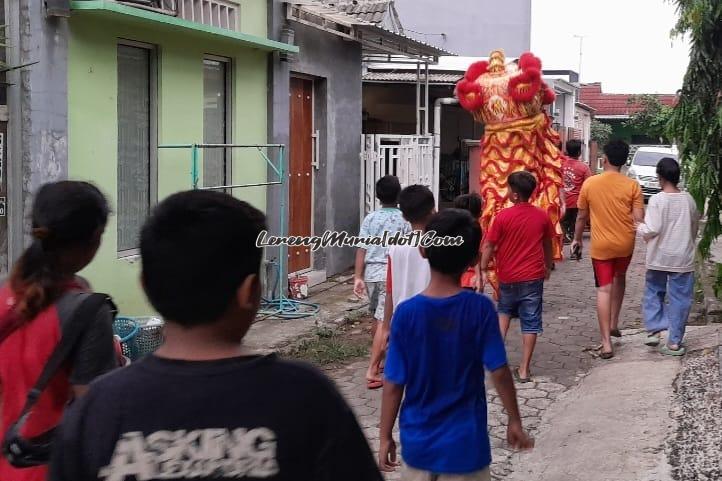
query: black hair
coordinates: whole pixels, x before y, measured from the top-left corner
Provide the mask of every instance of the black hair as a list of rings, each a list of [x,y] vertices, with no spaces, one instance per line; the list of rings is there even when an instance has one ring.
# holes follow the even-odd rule
[[[681,174],[680,167],[678,163],[675,159],[668,157],[663,157],[658,163],[656,168],[656,172],[658,176],[662,179],[675,185],[675,186],[679,183]]]
[[[435,202],[433,194],[428,187],[421,185],[412,185],[403,189],[399,195],[399,207],[404,217],[408,222],[413,223],[421,221],[425,219],[432,213],[435,206]]]
[[[247,203],[220,192],[193,190],[172,195],[158,205],[142,229],[140,244],[143,286],[149,301],[164,318],[187,327],[215,322],[227,311],[239,287],[248,276],[259,273],[263,250],[255,245],[259,234],[266,229],[264,214]]]
[[[425,249],[427,258],[431,269],[444,274],[459,275],[465,271],[477,258],[482,235],[479,223],[467,210],[453,208],[444,210],[432,216],[426,227],[426,232],[435,232],[436,237],[463,237],[463,244],[456,246],[430,246]]]
[[[630,149],[628,144],[622,140],[616,139],[608,142],[604,147],[604,153],[612,166],[620,167],[626,164],[628,158]]]
[[[376,183],[376,195],[382,204],[388,205],[397,203],[401,188],[400,183],[397,177],[392,175],[386,175],[378,180]]]
[[[537,182],[534,176],[530,172],[524,171],[518,171],[509,175],[508,180],[508,184],[511,191],[519,195],[523,201],[529,200],[537,186]]]
[[[482,208],[483,202],[481,196],[477,193],[470,193],[457,196],[454,201],[454,207],[467,210],[475,219],[480,219],[482,212]]]
[[[109,213],[109,207],[106,197],[93,184],[77,181],[62,181],[43,185],[34,197],[31,217],[33,241],[20,257],[10,276],[10,285],[15,295],[16,301],[14,312],[23,322],[31,320],[60,297],[66,289],[67,272],[61,272],[59,268],[62,259],[68,248],[91,246],[99,231],[105,228]]]
[[[582,144],[580,140],[576,139],[571,139],[566,142],[565,146],[566,154],[571,157],[576,159],[580,157],[582,148]]]

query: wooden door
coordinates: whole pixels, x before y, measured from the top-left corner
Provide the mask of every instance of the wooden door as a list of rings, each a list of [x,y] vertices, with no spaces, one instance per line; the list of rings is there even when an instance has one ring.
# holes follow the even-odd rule
[[[313,145],[312,131],[313,125],[313,81],[299,78],[290,78],[290,153],[289,172],[289,236],[310,236],[312,225],[312,167]],[[311,268],[311,258],[310,247],[300,247],[288,247],[289,263],[288,272],[292,273]]]

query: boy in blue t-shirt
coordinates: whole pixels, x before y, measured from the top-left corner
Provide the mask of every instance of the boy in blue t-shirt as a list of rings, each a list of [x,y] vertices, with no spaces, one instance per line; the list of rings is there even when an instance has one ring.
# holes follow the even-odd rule
[[[386,245],[373,245],[358,248],[356,253],[354,273],[354,293],[361,298],[366,290],[369,300],[369,314],[375,318],[378,323],[373,324],[372,337],[378,326],[383,320],[386,290],[387,253],[388,249]],[[359,238],[383,237],[385,232],[390,237],[398,232],[407,233],[411,230],[398,207],[398,199],[401,189],[400,183],[397,177],[388,174],[376,182],[376,195],[382,205],[381,209],[369,213],[364,219],[360,227]]]
[[[435,232],[437,237],[462,237],[464,242],[458,246],[420,248],[422,255],[428,259],[431,270],[431,282],[426,290],[399,305],[393,319],[386,363],[380,430],[379,464],[382,471],[393,471],[396,465],[396,446],[391,434],[403,398],[399,422],[403,456],[407,469],[402,480],[433,479],[443,481],[445,476],[472,481],[490,480],[491,449],[488,435],[484,369],[490,371],[494,385],[509,416],[506,441],[514,449],[531,449],[534,443],[522,429],[513,380],[509,369],[496,311],[488,297],[460,288],[461,274],[477,260],[481,236],[480,226],[467,211],[448,209],[432,217],[426,228],[427,232]]]

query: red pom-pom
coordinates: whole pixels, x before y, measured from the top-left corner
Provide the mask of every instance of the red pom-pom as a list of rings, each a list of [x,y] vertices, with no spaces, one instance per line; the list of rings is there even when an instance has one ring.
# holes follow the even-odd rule
[[[488,66],[488,61],[479,61],[470,65],[465,75],[465,79],[470,81],[474,81],[480,76],[487,72]]]
[[[539,71],[534,69],[523,71],[519,74],[511,78],[508,85],[509,92],[513,99],[520,102],[530,102],[539,91],[541,84],[541,76]]]
[[[541,60],[530,52],[526,52],[520,56],[519,61],[519,66],[521,70],[528,70],[530,69],[541,70],[542,66]]]
[[[480,109],[483,103],[483,99],[480,85],[475,82],[463,79],[456,86],[455,94],[458,99],[461,106],[466,110],[474,112]]]
[[[543,88],[542,104],[545,105],[552,104],[554,101],[556,96],[555,92],[546,85],[544,85]]]

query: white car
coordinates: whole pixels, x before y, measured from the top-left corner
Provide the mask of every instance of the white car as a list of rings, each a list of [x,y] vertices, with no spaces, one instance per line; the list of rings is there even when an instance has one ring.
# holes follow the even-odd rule
[[[657,193],[661,191],[656,171],[656,167],[661,158],[670,157],[678,161],[678,150],[674,147],[639,147],[635,153],[630,163],[627,171],[627,175],[639,183],[643,193],[645,200]]]

